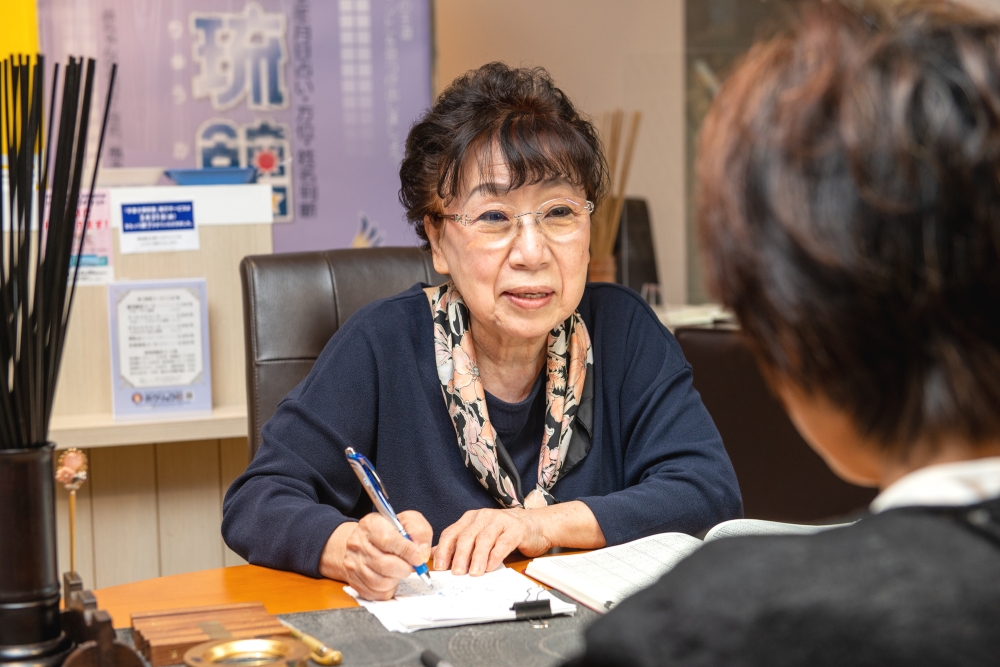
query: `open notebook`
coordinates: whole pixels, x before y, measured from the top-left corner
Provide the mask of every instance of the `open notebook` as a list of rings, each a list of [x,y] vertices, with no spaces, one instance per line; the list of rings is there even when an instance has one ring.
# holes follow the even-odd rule
[[[681,533],[662,533],[619,545],[581,554],[540,558],[531,562],[525,571],[527,575],[556,589],[598,612],[605,613],[630,595],[652,584],[680,561],[703,545],[703,540]],[[793,524],[749,519],[739,519],[720,523],[707,532],[704,541],[737,536],[760,535],[804,535],[848,525],[844,524],[818,526]]]

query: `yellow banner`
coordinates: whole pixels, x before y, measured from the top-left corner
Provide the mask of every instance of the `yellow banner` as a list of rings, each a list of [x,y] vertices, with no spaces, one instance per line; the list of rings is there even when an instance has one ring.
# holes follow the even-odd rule
[[[0,23],[0,59],[7,58],[11,54],[35,54],[38,50],[38,30],[36,4],[35,0],[0,0],[0,15],[4,16]]]

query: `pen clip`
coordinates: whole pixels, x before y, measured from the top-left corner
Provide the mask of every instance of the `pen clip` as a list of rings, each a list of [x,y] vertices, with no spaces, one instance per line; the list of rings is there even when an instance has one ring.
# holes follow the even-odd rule
[[[378,475],[373,465],[367,457],[351,448],[346,448],[345,453],[350,462],[357,464],[372,483],[375,490],[381,495],[383,499],[388,500],[388,495],[385,487],[382,481]]]
[[[362,464],[372,479],[373,482],[378,490],[385,499],[388,500],[388,494],[385,486],[376,471],[373,465],[367,458],[360,454]]]

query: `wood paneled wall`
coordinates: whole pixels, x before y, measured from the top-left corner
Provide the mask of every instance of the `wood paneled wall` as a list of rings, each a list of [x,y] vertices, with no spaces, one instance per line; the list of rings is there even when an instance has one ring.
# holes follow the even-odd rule
[[[77,495],[77,568],[87,588],[101,588],[160,576],[240,564],[246,562],[225,546],[221,537],[222,499],[233,480],[245,469],[247,462],[246,438],[86,449],[90,462],[90,477]],[[68,493],[60,486],[57,490],[57,515],[59,573],[69,570]]]

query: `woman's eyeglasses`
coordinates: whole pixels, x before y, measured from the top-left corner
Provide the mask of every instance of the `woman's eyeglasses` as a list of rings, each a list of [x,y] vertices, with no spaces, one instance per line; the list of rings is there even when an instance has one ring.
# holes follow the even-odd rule
[[[442,219],[450,219],[472,230],[477,240],[486,245],[503,245],[517,236],[525,216],[533,216],[540,232],[551,240],[558,240],[578,232],[589,223],[595,205],[591,201],[579,202],[564,198],[557,198],[539,205],[538,210],[520,213],[512,206],[499,204],[488,204],[462,214],[442,214]]]

